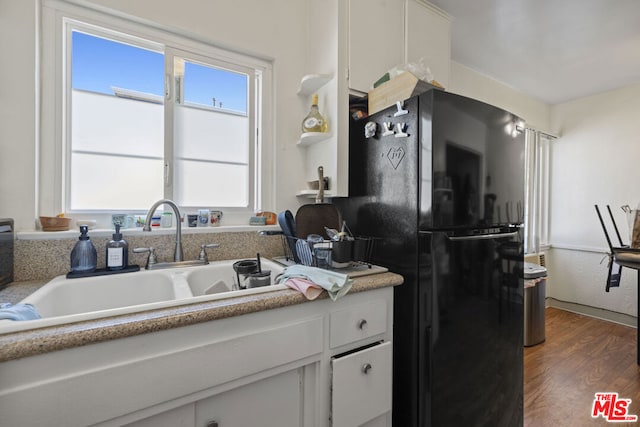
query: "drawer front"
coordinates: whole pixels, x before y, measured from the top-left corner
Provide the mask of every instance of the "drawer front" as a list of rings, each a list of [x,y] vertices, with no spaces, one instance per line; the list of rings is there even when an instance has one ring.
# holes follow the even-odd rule
[[[392,401],[392,347],[391,342],[386,342],[376,346],[332,360],[332,427],[352,427],[361,425],[381,415],[391,411]]]
[[[354,306],[347,309],[332,312],[330,318],[330,347],[333,348],[386,332],[387,322],[387,306],[385,300],[379,300],[368,303]]]

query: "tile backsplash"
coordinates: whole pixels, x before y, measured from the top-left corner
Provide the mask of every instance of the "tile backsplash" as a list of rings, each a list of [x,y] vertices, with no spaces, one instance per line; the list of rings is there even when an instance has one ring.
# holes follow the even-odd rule
[[[227,232],[182,234],[182,242],[185,260],[197,259],[202,244],[217,243],[220,247],[206,250],[210,261],[229,259],[256,258],[256,252],[266,259],[284,255],[281,236],[259,236],[255,230],[245,232]],[[78,237],[48,240],[16,240],[14,250],[14,281],[45,280],[68,273],[70,269],[70,254]],[[129,245],[129,264],[137,264],[144,268],[148,254],[144,253],[133,253],[133,248],[144,247],[154,247],[159,262],[172,260],[175,243],[174,234],[150,234],[131,236],[124,235]],[[105,268],[105,247],[111,237],[91,237],[97,251],[98,261],[98,268]]]

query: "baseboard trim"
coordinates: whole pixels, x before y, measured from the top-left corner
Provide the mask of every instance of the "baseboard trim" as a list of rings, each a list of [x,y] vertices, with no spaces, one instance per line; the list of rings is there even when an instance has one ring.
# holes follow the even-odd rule
[[[633,316],[604,309],[584,305],[576,303],[567,302],[548,297],[546,300],[546,306],[556,308],[575,313],[584,315],[595,318],[620,324],[626,326],[637,328],[637,318]]]

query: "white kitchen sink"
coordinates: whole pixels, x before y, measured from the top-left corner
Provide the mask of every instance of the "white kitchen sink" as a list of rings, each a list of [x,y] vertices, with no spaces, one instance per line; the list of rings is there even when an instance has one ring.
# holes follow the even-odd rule
[[[238,289],[238,279],[233,267],[234,260],[214,263],[195,269],[183,269],[173,274],[184,276],[191,290],[193,296],[202,296],[207,292],[211,294],[216,294],[220,292],[229,292]],[[271,275],[270,286],[266,286],[243,290],[241,292],[245,293],[267,292],[276,289],[284,289],[284,286],[274,288],[274,280],[277,274],[281,272],[284,267],[280,264],[269,260],[261,260],[261,267],[262,271],[271,271]]]
[[[45,318],[97,311],[177,299],[173,281],[169,275],[151,271],[68,279],[64,276],[58,276],[26,298],[22,302],[34,305],[41,317]]]
[[[238,289],[236,285],[236,275],[232,264],[239,260],[228,260],[212,262],[207,265],[173,268],[158,270],[142,270],[137,272],[68,279],[64,276],[58,276],[20,302],[34,305],[43,319],[27,321],[0,320],[0,333],[12,332],[21,330],[93,319],[185,304],[222,299],[286,289],[286,285],[273,285],[274,278],[285,268],[280,264],[263,258],[261,263],[262,271],[271,270],[271,285],[246,289]]]

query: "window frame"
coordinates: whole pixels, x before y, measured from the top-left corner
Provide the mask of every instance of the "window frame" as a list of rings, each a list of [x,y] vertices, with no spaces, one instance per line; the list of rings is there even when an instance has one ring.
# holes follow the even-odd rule
[[[249,204],[246,208],[221,207],[225,213],[225,225],[245,225],[257,210],[273,210],[275,199],[273,180],[275,168],[275,146],[273,134],[273,66],[270,60],[219,46],[207,40],[173,30],[168,30],[145,20],[113,12],[81,6],[58,0],[42,0],[42,21],[40,66],[41,70],[40,107],[37,169],[39,173],[36,192],[38,214],[42,212],[65,212],[78,219],[98,219],[98,228],[111,228],[110,216],[117,211],[70,211],[68,198],[69,166],[66,162],[70,153],[69,135],[65,132],[70,128],[70,103],[67,96],[71,93],[70,68],[70,56],[66,51],[66,38],[70,36],[73,29],[107,37],[119,41],[118,35],[124,35],[124,43],[134,38],[147,48],[161,47],[167,64],[170,52],[184,53],[186,58],[204,58],[206,64],[231,64],[253,70],[260,75],[255,84],[255,90],[260,96],[249,97],[247,111],[252,110],[254,129],[249,136],[250,151]],[[165,120],[165,139],[173,136],[173,124]],[[173,185],[173,152],[169,158],[165,142],[165,161],[171,160],[171,185]],[[169,103],[165,97],[165,118],[168,108],[173,109],[173,98]],[[180,207],[186,214],[197,207]],[[171,75],[164,77],[175,83],[172,66]],[[173,195],[165,189],[165,197]],[[167,133],[167,126],[171,126],[171,134]],[[201,207],[221,208],[214,205]],[[256,76],[252,74],[249,79],[255,80]],[[131,211],[140,214],[147,213]]]
[[[525,128],[525,228],[524,232],[525,254],[537,254],[549,249],[550,245],[549,236],[550,205],[549,201],[550,193],[550,177],[551,145],[556,137],[532,128]]]

